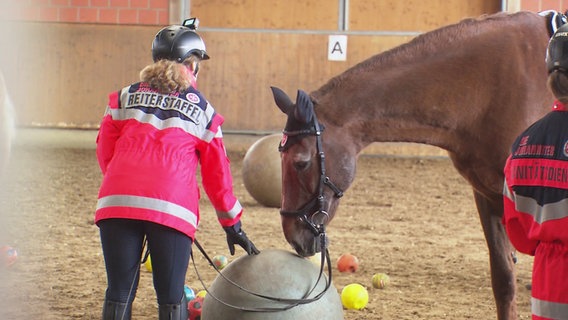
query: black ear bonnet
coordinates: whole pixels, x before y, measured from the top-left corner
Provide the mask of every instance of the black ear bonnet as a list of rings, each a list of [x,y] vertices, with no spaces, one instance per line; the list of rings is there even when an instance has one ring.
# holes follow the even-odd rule
[[[288,118],[283,133],[283,137],[278,150],[283,151],[287,149],[292,145],[298,142],[306,135],[312,135],[316,134],[316,117],[314,109],[314,105],[308,94],[302,90],[298,90],[296,102],[295,106],[291,107],[287,111]],[[322,127],[317,130],[323,130],[323,125]]]

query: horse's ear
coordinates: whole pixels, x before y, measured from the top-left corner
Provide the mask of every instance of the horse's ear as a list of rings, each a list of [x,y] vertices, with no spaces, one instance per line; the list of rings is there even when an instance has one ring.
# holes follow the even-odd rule
[[[288,113],[294,106],[294,104],[287,94],[282,90],[276,87],[271,87],[271,88],[274,98],[276,104],[283,113],[288,114]]]
[[[307,93],[301,90],[298,90],[297,97],[296,105],[296,109],[294,115],[297,120],[304,123],[310,123],[313,117],[314,109],[313,103]]]

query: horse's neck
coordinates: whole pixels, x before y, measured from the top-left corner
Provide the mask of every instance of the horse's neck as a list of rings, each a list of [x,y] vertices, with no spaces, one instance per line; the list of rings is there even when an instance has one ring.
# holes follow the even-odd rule
[[[413,79],[405,80],[406,77],[412,77],[413,72],[396,71],[392,73],[392,78],[384,79],[374,78],[361,81],[365,85],[359,89],[365,91],[354,94],[342,94],[338,92],[335,96],[342,96],[319,110],[318,115],[322,121],[341,127],[344,132],[352,136],[360,150],[373,142],[411,142],[428,144],[451,150],[454,131],[464,126],[467,120],[455,110],[454,106],[460,102],[461,98],[455,87],[447,86],[428,79]],[[333,112],[334,108],[344,109],[340,112]]]
[[[548,36],[543,20],[533,17],[508,28],[522,28],[522,32],[511,32],[511,37],[521,35],[521,39],[503,39],[501,31],[493,31],[463,39],[454,38],[448,39],[448,43],[425,53],[408,46],[401,54],[408,57],[399,59],[397,54],[391,55],[392,59],[372,58],[338,76],[318,90],[312,93],[317,107],[316,111],[321,121],[341,129],[343,134],[349,134],[359,150],[373,142],[413,142],[434,145],[452,152],[461,149],[469,142],[487,143],[494,131],[507,129],[508,133],[494,133],[504,138],[500,143],[507,145],[520,128],[529,124],[540,111],[531,111],[528,106],[540,110],[547,92],[544,58]],[[503,118],[512,123],[509,128],[503,128]]]

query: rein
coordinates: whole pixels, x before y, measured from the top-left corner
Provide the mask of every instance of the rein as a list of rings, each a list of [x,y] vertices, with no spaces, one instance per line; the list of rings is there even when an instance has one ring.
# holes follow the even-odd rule
[[[276,312],[288,310],[299,305],[308,304],[318,300],[325,294],[330,287],[332,282],[332,270],[329,252],[327,248],[327,238],[325,230],[325,224],[330,216],[324,208],[324,186],[328,187],[334,192],[334,196],[338,198],[343,197],[343,191],[334,184],[326,174],[325,165],[325,156],[322,145],[322,140],[321,136],[323,129],[314,114],[313,119],[313,128],[294,131],[283,131],[284,135],[295,137],[306,135],[316,135],[316,146],[319,159],[320,169],[320,176],[317,195],[299,210],[295,211],[280,210],[280,215],[297,217],[302,221],[306,223],[316,238],[316,243],[321,254],[319,275],[315,284],[302,298],[298,299],[283,298],[270,296],[257,293],[249,290],[229,279],[219,270],[196,239],[194,241],[196,246],[209,263],[223,279],[240,290],[256,297],[284,304],[282,307],[244,307],[231,304],[224,301],[210,292],[205,285],[199,274],[192,255],[192,261],[198,278],[209,295],[218,302],[230,308],[246,311],[255,312]],[[316,288],[323,277],[326,282],[325,287],[320,293],[311,298],[308,298]],[[325,279],[324,273],[324,269],[326,262],[329,279]],[[281,144],[278,151],[282,151],[284,148]]]
[[[317,195],[300,209],[296,211],[281,210],[280,215],[285,216],[297,217],[302,221],[306,223],[316,238],[315,242],[321,254],[319,275],[315,284],[302,298],[296,299],[275,297],[261,294],[249,290],[229,279],[218,269],[197,240],[193,240],[196,246],[209,263],[223,279],[240,290],[256,297],[284,304],[282,307],[244,307],[231,304],[224,301],[210,292],[210,291],[205,285],[198,271],[192,254],[191,256],[193,265],[199,280],[209,295],[218,302],[228,307],[242,311],[257,312],[276,312],[288,310],[299,305],[308,304],[318,300],[325,294],[330,287],[332,282],[332,270],[329,252],[327,248],[327,238],[325,230],[325,223],[329,220],[329,215],[325,208],[324,187],[327,186],[334,192],[334,196],[338,198],[343,197],[343,191],[336,186],[326,174],[325,161],[325,156],[322,145],[322,140],[321,136],[324,129],[313,114],[313,128],[294,131],[283,131],[284,135],[292,137],[298,137],[306,135],[314,135],[316,138],[316,146],[319,159],[320,169],[320,175]],[[325,287],[320,293],[311,298],[308,298],[313,292],[323,277],[326,282]],[[324,275],[324,269],[326,262],[329,279],[326,279]],[[285,149],[283,145],[279,145],[279,151],[281,152]]]
[[[271,301],[282,303],[284,305],[280,307],[243,307],[228,303],[211,293],[204,283],[204,282],[198,271],[192,253],[191,257],[194,268],[199,280],[209,296],[210,296],[218,302],[230,308],[250,312],[275,312],[286,311],[299,305],[308,304],[318,300],[325,294],[330,287],[332,282],[332,271],[330,258],[328,250],[324,247],[321,248],[322,252],[320,262],[320,268],[317,280],[313,287],[300,299],[284,298],[269,296],[254,292],[247,289],[226,277],[215,265],[212,260],[207,254],[196,238],[194,242],[196,246],[209,263],[223,279],[240,290],[254,296]],[[316,288],[322,277],[323,277],[326,282],[325,287],[320,293],[311,298],[307,298]],[[324,267],[327,262],[328,275],[330,279],[326,279],[324,275]]]

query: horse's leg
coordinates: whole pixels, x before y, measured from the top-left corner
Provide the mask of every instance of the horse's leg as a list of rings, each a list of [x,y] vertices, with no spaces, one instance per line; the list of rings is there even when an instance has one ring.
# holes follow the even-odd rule
[[[487,198],[474,190],[474,196],[483,229],[489,250],[492,285],[499,320],[508,320],[517,319],[516,298],[515,300],[516,288],[516,281],[513,257],[514,250],[508,238],[505,230],[501,222],[501,215],[503,211],[503,205],[502,198],[498,197],[491,199]]]

